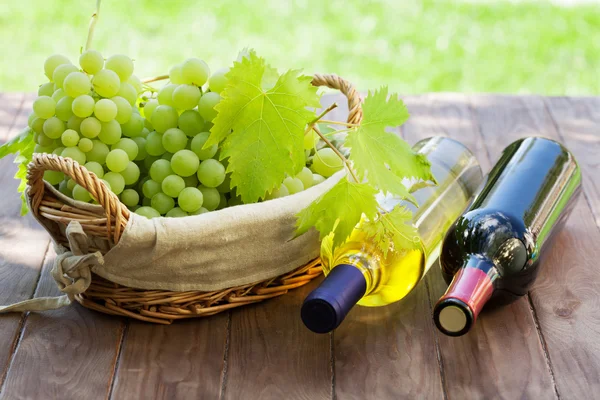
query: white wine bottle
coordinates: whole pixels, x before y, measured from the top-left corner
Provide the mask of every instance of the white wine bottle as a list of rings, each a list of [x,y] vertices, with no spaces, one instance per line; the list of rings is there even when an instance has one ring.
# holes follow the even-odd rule
[[[379,203],[382,209],[389,212],[400,203],[413,211],[413,223],[419,232],[420,245],[419,249],[390,249],[386,254],[357,227],[345,243],[333,249],[331,236],[324,239],[321,246],[321,259],[326,279],[305,299],[301,311],[302,320],[309,329],[318,333],[326,333],[336,328],[355,304],[366,306],[383,306],[402,299],[415,287],[439,255],[441,243],[447,230],[468,205],[471,198],[482,180],[481,168],[472,153],[459,142],[443,137],[433,137],[419,142],[412,149],[426,156],[431,163],[431,171],[437,182],[438,186],[421,188],[414,193],[419,208],[396,197],[379,195]]]

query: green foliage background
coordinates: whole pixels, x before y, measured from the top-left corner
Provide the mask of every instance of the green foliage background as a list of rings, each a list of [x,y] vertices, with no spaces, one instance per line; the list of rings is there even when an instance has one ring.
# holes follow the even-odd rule
[[[95,47],[106,56],[119,52],[133,56],[139,76],[157,75],[168,71],[169,66],[191,56],[204,58],[213,69],[229,65],[241,47],[251,46],[275,66],[282,68],[302,68],[309,72],[334,72],[351,80],[362,90],[388,84],[391,90],[406,94],[440,91],[524,93],[584,95],[600,93],[600,5],[580,0],[531,1],[399,0],[374,1],[368,0],[228,0],[220,1],[176,0],[104,0],[94,41]],[[95,7],[95,0],[15,0],[0,3],[0,91],[34,91],[44,80],[42,66],[46,55],[62,52],[75,60],[86,37],[89,18]]]

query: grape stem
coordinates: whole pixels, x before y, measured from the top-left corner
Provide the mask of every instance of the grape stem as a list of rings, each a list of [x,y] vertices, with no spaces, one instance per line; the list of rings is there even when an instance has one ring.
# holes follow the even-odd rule
[[[169,79],[169,75],[167,74],[165,75],[161,75],[153,77],[146,78],[141,81],[142,83],[146,83],[145,84],[163,80]]]
[[[326,138],[320,131],[316,125],[313,125],[312,128],[320,137],[336,154],[343,161],[353,178],[356,183],[360,182],[358,178],[353,170],[351,165],[348,159]]]
[[[325,120],[323,119],[318,122],[329,124],[338,125],[340,125],[350,127],[356,127],[360,126],[360,124],[356,124],[338,121]]]
[[[88,35],[86,43],[85,48],[86,51],[90,49],[96,24],[98,19],[99,15],[101,0],[97,0],[96,3],[96,10],[92,16],[90,22],[88,30]]]

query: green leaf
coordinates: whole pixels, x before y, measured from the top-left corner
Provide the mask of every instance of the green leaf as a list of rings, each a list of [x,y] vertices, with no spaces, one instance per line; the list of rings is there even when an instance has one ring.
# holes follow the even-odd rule
[[[280,75],[266,64],[264,60],[251,51],[234,64],[227,75],[228,83],[222,95],[222,100],[215,108],[218,112],[205,147],[222,142],[220,159],[228,159],[227,171],[231,173],[231,182],[245,203],[256,202],[281,184],[287,174],[293,176],[300,171],[305,164],[305,156],[303,146],[304,131],[307,123],[317,116],[306,107],[320,107],[317,88],[311,85],[311,77],[300,75],[300,71],[292,70]]]
[[[386,132],[385,128],[400,125],[406,121],[409,115],[404,103],[398,98],[397,94],[393,94],[388,98],[388,87],[383,87],[378,91],[370,92],[363,104],[363,119],[358,129],[349,132],[347,137],[346,146],[350,148],[350,158],[360,179],[367,179],[369,183],[379,190],[397,195],[414,203],[416,201],[402,182],[404,178],[412,178],[435,182],[434,178],[430,170],[430,164],[426,157],[413,151],[409,145],[396,133]]]
[[[334,247],[344,242],[361,219],[363,213],[368,219],[373,219],[377,213],[378,204],[375,198],[377,191],[369,185],[364,183],[353,183],[344,178],[327,192],[297,215],[297,235],[304,233],[313,226],[319,231],[321,240],[330,233],[334,232],[333,243]]]
[[[379,214],[376,219],[365,221],[359,227],[382,251],[385,257],[390,249],[394,250],[404,249],[408,250],[420,248],[420,241],[418,232],[416,228],[412,223],[412,214],[410,210],[403,206],[398,205],[391,212],[383,214]]]
[[[22,193],[21,197],[22,201],[21,215],[26,214],[28,210],[24,192],[26,188],[27,178],[27,167],[32,158],[35,146],[35,143],[33,139],[33,133],[28,127],[18,135],[0,147],[0,158],[2,158],[9,154],[17,154],[17,155],[14,161],[19,166],[14,178],[21,181],[18,187],[18,192]]]

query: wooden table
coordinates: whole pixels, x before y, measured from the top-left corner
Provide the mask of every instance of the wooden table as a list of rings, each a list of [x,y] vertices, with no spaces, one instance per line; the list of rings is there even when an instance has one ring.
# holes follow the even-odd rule
[[[562,141],[575,154],[583,170],[585,193],[545,261],[537,282],[529,295],[501,310],[483,314],[470,334],[459,338],[446,337],[435,329],[430,318],[431,306],[446,289],[436,264],[424,280],[403,302],[376,309],[356,307],[338,330],[329,335],[314,335],[303,326],[298,315],[301,302],[316,282],[277,299],[205,319],[177,322],[170,326],[159,326],[103,315],[75,305],[52,312],[0,315],[0,397],[7,399],[127,399],[131,398],[232,399],[352,399],[472,399],[481,398],[580,399],[597,397],[600,389],[600,185],[600,98],[556,98],[446,94],[434,94],[405,98],[411,117],[400,132],[411,143],[430,135],[446,135],[462,141],[476,154],[486,172],[506,145],[520,137],[539,134]],[[11,159],[0,161],[0,304],[59,293],[48,273],[55,256],[46,233],[30,216],[19,217],[20,203]],[[0,141],[5,141],[24,127],[34,96],[19,94],[1,94],[0,99]],[[338,97],[327,97],[326,102],[345,103]]]

